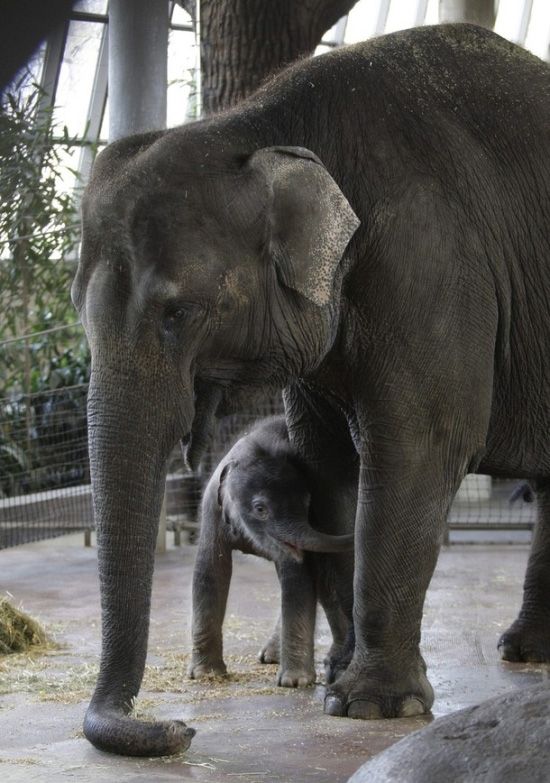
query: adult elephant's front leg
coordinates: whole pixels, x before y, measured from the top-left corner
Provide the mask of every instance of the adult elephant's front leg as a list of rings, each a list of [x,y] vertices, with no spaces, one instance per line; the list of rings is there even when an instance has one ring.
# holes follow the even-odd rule
[[[356,527],[356,560],[354,586],[354,622],[356,638],[355,652],[347,670],[326,692],[325,713],[359,718],[402,717],[428,713],[433,702],[433,691],[426,675],[426,667],[419,648],[424,597],[436,563],[444,522],[450,501],[465,468],[466,460],[453,458],[452,463],[443,457],[449,450],[439,447],[419,453],[421,446],[417,443],[411,446],[395,441],[390,450],[385,443],[376,454],[376,468],[362,464]]]

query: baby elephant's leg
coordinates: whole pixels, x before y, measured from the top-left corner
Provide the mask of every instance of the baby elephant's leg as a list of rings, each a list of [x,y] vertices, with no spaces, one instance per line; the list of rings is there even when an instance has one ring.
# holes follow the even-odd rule
[[[223,656],[223,644],[222,629],[232,572],[231,546],[227,538],[215,530],[210,537],[205,525],[200,537],[193,577],[192,599],[193,603],[192,636],[192,659],[188,671],[189,678],[196,679],[210,675],[225,675],[227,671]]]
[[[314,578],[306,559],[303,563],[283,562],[276,565],[281,587],[282,600],[281,617],[280,667],[277,681],[278,685],[285,687],[297,687],[311,685],[315,680],[314,657],[314,637],[317,597]]]
[[[258,657],[261,663],[269,664],[280,663],[281,632],[282,619],[279,613],[279,617],[271,634],[264,646],[260,651]]]

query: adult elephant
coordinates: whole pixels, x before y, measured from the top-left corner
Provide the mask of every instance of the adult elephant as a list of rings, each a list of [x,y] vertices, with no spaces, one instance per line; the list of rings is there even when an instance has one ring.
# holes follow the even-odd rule
[[[126,715],[141,683],[146,653],[154,546],[168,453],[179,438],[185,438],[193,461],[216,414],[248,387],[285,386],[290,439],[317,473],[329,504],[337,505],[341,473],[331,482],[331,472],[346,464],[352,439],[361,461],[357,515],[354,617],[357,647],[348,669],[326,693],[325,712],[359,718],[404,716],[427,712],[434,698],[419,647],[424,596],[435,564],[446,514],[461,479],[470,471],[535,479],[539,493],[540,519],[527,575],[523,608],[503,647],[506,655],[549,660],[550,654],[548,587],[550,553],[548,476],[550,296],[550,75],[546,64],[487,30],[461,25],[412,29],[328,54],[291,67],[237,108],[200,123],[118,141],[99,156],[83,205],[83,248],[73,293],[90,341],[93,363],[89,394],[89,433],[103,613],[103,650],[98,684],[85,719],[85,734],[98,747],[129,754],[163,754],[186,747],[193,732],[178,722],[139,724]]]

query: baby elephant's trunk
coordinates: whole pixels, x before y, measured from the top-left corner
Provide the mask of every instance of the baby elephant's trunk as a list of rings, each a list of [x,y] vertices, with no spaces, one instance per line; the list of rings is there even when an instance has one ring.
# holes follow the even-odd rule
[[[353,550],[354,544],[354,535],[350,534],[337,536],[325,534],[311,529],[311,532],[307,532],[302,536],[297,539],[296,544],[299,548],[308,551],[323,553],[334,553]]]

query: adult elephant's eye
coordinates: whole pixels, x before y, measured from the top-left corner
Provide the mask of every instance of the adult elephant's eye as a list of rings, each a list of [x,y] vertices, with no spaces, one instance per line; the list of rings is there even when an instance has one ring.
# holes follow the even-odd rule
[[[168,308],[165,314],[165,321],[170,324],[172,324],[182,320],[186,316],[188,312],[188,308],[181,306],[177,306]]]
[[[262,520],[266,519],[268,516],[268,511],[267,507],[264,503],[258,502],[253,503],[253,509],[255,516]]]
[[[172,331],[178,327],[182,323],[199,310],[199,306],[192,303],[174,303],[166,306],[164,314],[164,326],[168,331]]]

